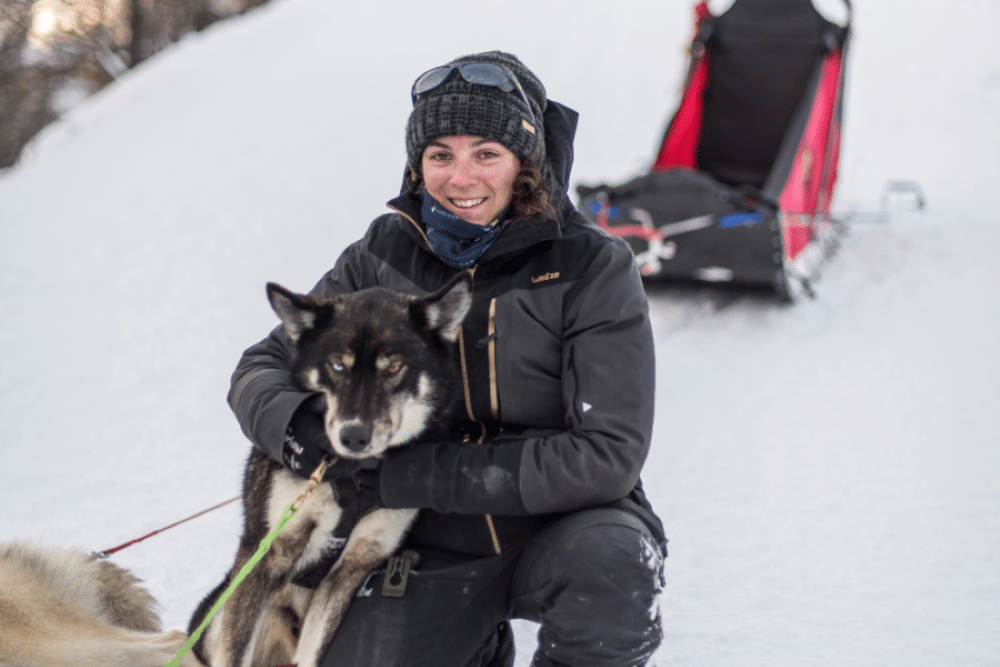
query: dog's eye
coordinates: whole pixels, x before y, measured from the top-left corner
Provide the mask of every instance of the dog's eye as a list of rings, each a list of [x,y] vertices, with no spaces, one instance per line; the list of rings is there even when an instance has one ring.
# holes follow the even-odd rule
[[[329,365],[331,370],[335,374],[343,374],[345,370],[344,365],[339,363],[334,362]]]
[[[386,367],[386,374],[393,375],[399,372],[402,368],[402,363],[399,361],[393,361]]]

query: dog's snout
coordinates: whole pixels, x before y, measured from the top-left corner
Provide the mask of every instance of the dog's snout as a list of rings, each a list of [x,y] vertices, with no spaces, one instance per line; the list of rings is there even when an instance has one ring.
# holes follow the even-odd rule
[[[370,444],[372,436],[372,430],[370,426],[359,424],[353,424],[342,427],[340,431],[340,442],[347,450],[355,452],[362,451]]]

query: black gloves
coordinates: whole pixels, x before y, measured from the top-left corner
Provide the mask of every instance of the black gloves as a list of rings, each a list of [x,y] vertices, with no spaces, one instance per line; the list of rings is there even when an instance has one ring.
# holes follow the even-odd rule
[[[348,534],[359,519],[372,510],[383,507],[380,498],[372,493],[370,485],[361,481],[372,477],[377,478],[379,473],[378,469],[372,470],[361,469],[353,475],[339,478],[333,482],[336,492],[338,502],[344,514],[338,526],[334,531],[335,537],[345,527],[344,538]]]
[[[282,450],[282,457],[285,467],[304,479],[308,479],[324,458],[329,457],[334,460],[327,469],[324,480],[331,480],[352,474],[362,467],[362,461],[336,457],[324,427],[324,417],[327,409],[325,395],[317,394],[302,403],[293,415],[286,430]]]
[[[381,490],[381,465],[372,469],[362,469],[358,470],[354,477],[357,480],[360,493],[366,497],[373,507],[386,507]]]

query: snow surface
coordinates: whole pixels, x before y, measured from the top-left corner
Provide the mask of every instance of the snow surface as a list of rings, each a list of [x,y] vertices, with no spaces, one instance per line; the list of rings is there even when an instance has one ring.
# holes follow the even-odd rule
[[[0,540],[24,537],[92,550],[109,548],[236,495],[248,446],[225,402],[229,376],[241,353],[277,324],[262,291],[266,280],[308,290],[399,188],[410,83],[418,73],[460,54],[500,47],[519,55],[544,81],[551,97],[581,111],[574,182],[620,181],[646,169],[676,101],[690,29],[690,2],[508,1],[500,7],[447,1],[334,3],[323,0],[277,0],[261,10],[194,36],[128,74],[44,133],[21,164],[0,177],[0,502]],[[656,663],[663,666],[1000,666],[1000,321],[997,193],[1000,189],[1000,63],[995,46],[1000,6],[991,0],[856,2],[838,211],[876,211],[887,180],[916,180],[930,202],[925,214],[896,212],[888,223],[856,223],[818,286],[818,299],[789,305],[704,287],[650,291],[658,356],[656,437],[642,477],[672,539],[662,608],[666,635]],[[239,508],[231,505],[114,555],[143,579],[162,604],[166,627],[184,627],[193,608],[229,566],[240,530]],[[533,627],[518,624],[519,666],[529,664]]]

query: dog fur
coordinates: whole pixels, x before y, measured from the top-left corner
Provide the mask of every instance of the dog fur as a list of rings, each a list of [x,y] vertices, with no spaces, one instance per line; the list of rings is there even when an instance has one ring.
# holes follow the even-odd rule
[[[387,449],[447,431],[462,394],[455,344],[471,302],[472,274],[462,273],[437,292],[419,298],[379,288],[322,299],[298,294],[269,283],[268,296],[295,348],[291,372],[301,388],[326,395],[325,427],[336,456],[357,460],[381,456]],[[338,559],[314,591],[291,583],[294,578],[312,568],[331,552],[330,538],[342,514],[331,484],[321,484],[216,616],[194,648],[199,658],[213,667],[247,667],[295,663],[300,667],[315,667],[337,629],[354,595],[369,574],[397,550],[418,511],[378,509],[364,516],[353,529]],[[261,540],[275,526],[283,511],[302,491],[306,482],[257,449],[251,453],[244,479],[245,530],[232,569],[219,587],[205,599],[192,618],[191,629],[197,627],[224,589],[256,551]]]
[[[182,647],[188,636],[180,631],[163,633],[155,609],[155,600],[127,570],[79,550],[44,546],[24,540],[0,545],[0,667],[163,667]],[[183,663],[184,667],[199,667],[202,663],[189,654]]]

